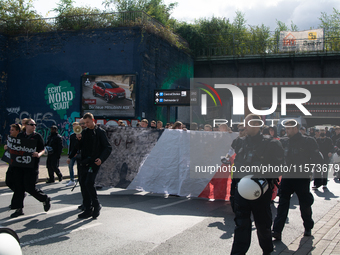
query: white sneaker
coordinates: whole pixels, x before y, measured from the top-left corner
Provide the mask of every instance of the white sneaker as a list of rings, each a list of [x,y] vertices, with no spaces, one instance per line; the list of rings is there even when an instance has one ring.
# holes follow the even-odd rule
[[[67,186],[71,186],[75,185],[75,182],[74,181],[70,181],[65,185]]]

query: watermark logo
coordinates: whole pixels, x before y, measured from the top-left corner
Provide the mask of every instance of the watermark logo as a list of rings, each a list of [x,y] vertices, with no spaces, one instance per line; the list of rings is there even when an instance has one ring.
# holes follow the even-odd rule
[[[307,103],[311,98],[311,94],[310,91],[304,88],[294,87],[288,88],[281,88],[281,115],[287,115],[286,111],[286,107],[288,104],[292,104],[296,106],[304,115],[312,115],[303,105],[303,103]],[[233,115],[245,115],[244,106],[245,98],[242,90],[235,85],[231,84],[215,84],[213,89],[211,86],[204,84],[210,87],[211,90],[213,90],[220,100],[221,106],[222,106],[221,100],[218,94],[214,88],[219,89],[227,89],[231,92],[233,101]],[[248,86],[247,91],[247,102],[250,112],[259,115],[269,115],[276,111],[278,104],[278,88],[273,86],[272,90],[272,100],[270,109],[263,110],[255,109],[253,101],[253,88]],[[201,96],[201,115],[207,115],[207,95],[202,93]],[[290,93],[295,93],[302,94],[306,97],[302,98],[289,98],[286,96]],[[212,97],[216,106],[216,102],[210,92],[203,89],[208,94]]]

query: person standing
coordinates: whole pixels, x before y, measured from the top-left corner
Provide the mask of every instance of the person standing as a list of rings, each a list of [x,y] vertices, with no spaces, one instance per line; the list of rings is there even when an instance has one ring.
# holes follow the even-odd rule
[[[5,182],[8,187],[13,191],[14,191],[15,187],[15,172],[12,166],[10,164],[6,173],[6,177]],[[14,138],[16,138],[19,133],[20,133],[21,129],[21,128],[20,124],[12,124],[10,127],[10,136]],[[4,145],[4,149],[6,150],[8,149],[7,145]]]
[[[67,186],[71,186],[75,185],[74,174],[74,165],[77,160],[79,157],[80,156],[78,152],[77,153],[73,159],[72,157],[72,159],[68,165],[69,169],[70,177],[70,181],[65,185]],[[77,142],[77,138],[75,133],[72,133],[70,136],[69,141],[68,154],[68,156],[75,147]],[[73,129],[78,126],[80,126],[78,122],[73,122],[72,126],[73,128]]]
[[[337,140],[340,139],[340,126],[336,126],[334,129],[335,134],[333,135],[331,139],[332,139],[333,144],[335,145]]]
[[[29,118],[27,122],[25,131],[18,134],[17,138],[23,139],[27,139],[36,140],[37,144],[36,147],[36,151],[31,154],[35,158],[34,165],[32,168],[16,167],[14,169],[16,178],[15,181],[15,188],[13,196],[11,202],[11,209],[17,210],[10,217],[14,218],[24,214],[23,211],[24,204],[25,190],[27,192],[39,201],[43,203],[43,207],[45,212],[49,210],[51,206],[50,201],[52,200],[45,193],[36,187],[36,184],[38,180],[39,170],[39,165],[40,157],[45,153],[44,146],[44,142],[42,137],[39,133],[35,132],[36,124],[34,120]]]
[[[62,142],[62,137],[58,134],[58,130],[57,126],[54,125],[50,127],[51,133],[47,140],[46,146],[48,153],[47,161],[46,162],[46,166],[48,170],[49,178],[46,182],[47,183],[54,183],[55,181],[54,173],[56,173],[58,177],[59,182],[61,182],[63,177],[60,171],[59,166],[59,162],[61,155],[63,147]]]
[[[95,123],[94,116],[90,113],[86,113],[83,117],[87,128],[83,130],[81,134],[77,135],[78,145],[70,154],[67,163],[75,156],[78,150],[81,150],[80,177],[80,184],[83,200],[84,212],[78,215],[78,218],[84,219],[92,216],[94,219],[98,217],[102,207],[98,199],[95,184],[95,179],[102,163],[108,158],[112,151],[112,147],[109,142],[105,131],[97,125]]]
[[[299,131],[299,124],[294,120],[287,120],[286,125],[287,141],[283,143],[285,151],[285,158],[287,167],[298,168],[300,165],[305,167],[303,174],[298,176],[295,174],[283,175],[280,185],[280,189],[279,204],[277,210],[277,214],[274,220],[272,237],[277,240],[281,240],[282,236],[282,232],[286,221],[289,209],[291,196],[295,192],[299,201],[301,214],[305,231],[304,232],[304,236],[310,236],[314,223],[312,216],[312,206],[314,199],[310,191],[310,186],[311,164],[320,164],[322,161],[322,157],[319,151],[318,145],[314,138],[302,135]]]
[[[141,119],[140,126],[140,127],[145,128],[149,127],[148,126],[148,120],[147,119],[143,119],[142,121]]]
[[[263,254],[269,254],[273,251],[273,247],[271,231],[272,220],[271,209],[271,201],[272,189],[271,185],[263,195],[254,200],[248,200],[241,196],[238,190],[238,185],[242,177],[249,174],[242,171],[242,168],[249,166],[271,165],[276,166],[282,165],[283,161],[284,153],[281,143],[277,140],[270,138],[266,139],[260,132],[260,128],[263,123],[260,116],[253,114],[249,114],[245,119],[245,128],[246,136],[244,140],[240,139],[235,148],[236,156],[234,162],[236,169],[233,175],[231,197],[230,199],[235,216],[234,220],[235,222],[234,239],[231,254],[246,254],[250,246],[252,227],[251,214],[253,214],[254,219],[260,246],[263,250]],[[271,183],[271,179],[267,179],[267,183]]]
[[[327,137],[326,134],[326,130],[324,129],[320,129],[320,137],[316,140],[318,144],[320,152],[322,153],[323,157],[323,164],[328,165],[330,162],[330,158],[332,157],[332,153],[334,150],[333,142],[332,142],[331,138]],[[314,175],[314,184],[313,189],[317,189],[322,185],[323,185],[323,189],[327,189],[328,173],[328,171],[321,171],[319,172],[315,172]],[[328,166],[327,169],[328,170]]]

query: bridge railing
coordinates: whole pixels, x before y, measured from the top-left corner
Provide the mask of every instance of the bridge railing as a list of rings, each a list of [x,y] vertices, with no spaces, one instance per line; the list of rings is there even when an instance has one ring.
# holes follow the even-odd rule
[[[276,38],[274,39],[268,39],[264,41],[242,41],[232,40],[228,43],[221,45],[215,44],[199,49],[194,53],[196,57],[209,57],[226,56],[241,57],[249,55],[260,55],[283,54],[290,53],[297,54],[334,53],[338,54],[340,51],[340,37],[326,37],[315,41],[311,41],[307,38],[303,39],[295,39],[295,42],[284,42]]]
[[[144,12],[140,11],[136,11],[134,12],[117,12],[109,13],[87,14],[68,16],[61,15],[57,17],[40,19],[26,20],[13,19],[7,20],[0,20],[0,32],[12,35],[37,33],[55,31],[68,31],[105,28],[120,27],[140,27],[147,32],[155,34],[167,40],[172,44],[174,44],[180,48],[188,48],[188,44],[187,41]]]

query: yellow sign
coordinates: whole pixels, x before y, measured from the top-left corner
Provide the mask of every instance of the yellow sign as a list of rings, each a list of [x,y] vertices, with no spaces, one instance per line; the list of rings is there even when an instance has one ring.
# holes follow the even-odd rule
[[[316,40],[317,38],[317,32],[309,32],[308,35],[308,39],[311,40]]]

